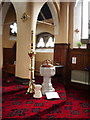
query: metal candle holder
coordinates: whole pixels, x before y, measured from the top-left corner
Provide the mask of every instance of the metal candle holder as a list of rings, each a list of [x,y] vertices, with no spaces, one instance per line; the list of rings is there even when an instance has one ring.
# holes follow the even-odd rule
[[[35,89],[34,84],[34,74],[33,76],[34,72],[33,74],[34,70],[33,63],[33,59],[35,54],[36,53],[32,51],[28,53],[28,54],[31,59],[31,69],[29,69],[31,72],[31,78],[29,82],[29,86],[27,92],[28,93],[33,93],[34,91],[34,87]]]
[[[33,35],[34,37],[33,32],[32,30],[31,39],[31,52],[28,52],[28,54],[31,60],[31,68],[29,69],[31,72],[31,77],[29,82],[29,86],[26,94],[29,93],[33,93],[34,91],[35,86],[34,81],[34,62],[35,54],[34,47],[33,43],[34,45],[34,40]]]

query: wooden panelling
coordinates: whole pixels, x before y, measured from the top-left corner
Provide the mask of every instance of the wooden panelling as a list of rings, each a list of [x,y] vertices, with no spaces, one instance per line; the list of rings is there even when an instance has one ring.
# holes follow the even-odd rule
[[[7,73],[14,74],[15,74],[15,65],[13,64],[5,64],[7,65],[3,67],[3,71]]]
[[[90,68],[90,53],[89,51],[88,60],[88,65]]]
[[[68,53],[69,45],[67,44],[55,44],[54,53],[54,62],[56,63],[60,63],[62,65],[66,65],[67,61]]]
[[[3,66],[6,66],[4,65],[8,63],[13,64],[16,59],[16,44],[12,47],[14,48],[3,48]]]
[[[15,68],[14,61],[16,61],[16,43],[13,48],[4,48],[3,51],[3,71],[8,73],[15,74]]]
[[[85,68],[90,67],[90,53],[89,44],[87,49],[70,49],[68,44],[55,44],[54,55],[54,62],[61,64],[59,65],[64,65],[63,72],[63,79],[61,79],[65,82],[63,83],[69,84],[71,81],[71,71],[74,70],[85,70]],[[73,64],[72,61],[72,57],[76,57],[76,64]],[[61,74],[61,73],[62,72],[58,73]]]
[[[90,43],[87,44],[87,49],[90,49]]]
[[[64,65],[64,69],[63,67],[62,70],[58,71],[61,73],[57,73],[61,75],[61,77],[59,79],[61,78],[61,82],[67,83],[66,82],[66,81],[68,73],[68,68],[67,70],[68,65],[67,67],[68,63],[67,65],[68,61],[69,49],[69,44],[55,44],[54,53],[54,61],[55,63],[59,63],[60,65]],[[59,69],[59,68],[58,67],[58,69]]]
[[[70,50],[70,59],[69,57],[71,65],[71,70],[85,70],[86,67],[90,67],[90,50],[84,49],[74,49]],[[76,64],[73,64],[72,61],[72,57],[76,57]]]

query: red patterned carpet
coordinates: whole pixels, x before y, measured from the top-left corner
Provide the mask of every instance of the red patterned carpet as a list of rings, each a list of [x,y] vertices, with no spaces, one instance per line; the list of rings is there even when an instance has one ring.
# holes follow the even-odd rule
[[[11,81],[10,83],[6,83],[4,82],[2,91],[3,89],[2,103],[3,101],[2,108],[2,120],[6,120],[10,119],[13,120],[14,117],[14,120],[35,120],[59,120],[63,118],[63,120],[69,120],[74,119],[79,120],[77,119],[82,119],[86,120],[87,119],[89,120],[90,116],[90,97],[89,97],[87,92],[85,91],[80,90],[73,88],[67,88],[65,89],[64,85],[60,83],[55,83],[54,87],[55,89],[58,93],[60,97],[60,99],[47,100],[45,96],[44,95],[41,99],[37,99],[33,98],[33,95],[31,94],[26,95],[25,93],[26,93],[28,86],[18,84],[13,81],[14,78],[11,78],[10,81]]]

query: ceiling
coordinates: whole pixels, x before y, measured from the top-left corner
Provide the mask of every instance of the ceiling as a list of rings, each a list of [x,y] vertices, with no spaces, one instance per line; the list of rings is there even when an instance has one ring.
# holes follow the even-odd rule
[[[36,20],[40,21],[47,20],[47,19],[51,19],[52,17],[52,15],[48,6],[47,3],[45,3],[40,12],[38,16],[38,19]]]

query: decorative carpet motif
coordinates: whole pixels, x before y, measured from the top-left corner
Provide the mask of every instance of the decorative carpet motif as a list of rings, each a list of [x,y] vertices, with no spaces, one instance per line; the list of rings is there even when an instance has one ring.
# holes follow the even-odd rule
[[[59,88],[56,84],[54,87],[58,93],[60,97],[60,99],[47,100],[46,97],[46,96],[41,97],[43,98],[37,99],[33,98],[33,94],[27,94],[27,95],[25,94],[27,90],[28,86],[15,84],[13,81],[12,82],[8,84],[3,86],[3,106],[2,104],[3,108],[2,110],[3,114],[3,118],[27,118],[25,117],[33,118],[33,117],[38,115],[38,117],[40,113],[43,113],[47,111],[55,106],[57,106],[66,100],[66,94],[64,86],[65,85],[59,84]]]
[[[78,120],[76,119],[82,119],[86,120],[86,119],[90,120],[90,98],[88,93],[87,92],[87,91],[78,90],[77,88],[77,90],[74,88],[68,88],[66,89],[67,93],[66,91],[67,96],[67,100],[63,104],[58,106],[59,107],[53,110],[48,114],[43,115],[43,118],[49,118],[47,117],[52,118],[56,118],[54,119],[59,118],[66,118],[70,119],[70,118]]]
[[[90,116],[90,98],[88,95],[87,91],[84,91],[73,88],[68,88],[68,87],[65,89],[64,85],[59,83],[54,85],[55,90],[57,91],[60,97],[60,99],[47,100],[45,96],[41,97],[43,98],[37,99],[33,98],[33,94],[25,94],[27,90],[28,86],[23,85],[19,85],[13,82],[13,79],[11,79],[11,83],[7,84],[6,82],[3,86],[3,96],[2,103],[3,101],[2,107],[2,111],[3,115],[2,116],[2,120],[6,120],[10,119],[13,120],[14,117],[14,120],[21,120],[19,119],[26,120],[61,120],[59,119],[68,120],[76,120],[80,119],[87,120],[85,119],[89,120]],[[66,96],[67,94],[67,98]]]

